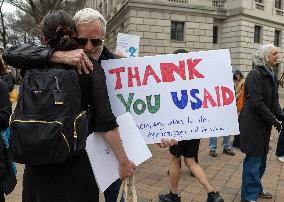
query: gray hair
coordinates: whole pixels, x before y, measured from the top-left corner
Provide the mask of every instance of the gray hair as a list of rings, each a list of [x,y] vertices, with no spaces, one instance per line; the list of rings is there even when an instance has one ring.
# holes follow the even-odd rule
[[[73,18],[75,22],[76,26],[78,24],[93,23],[97,21],[99,21],[100,22],[104,33],[106,33],[106,21],[105,19],[98,11],[91,8],[85,8],[80,10],[74,15],[74,17]]]
[[[266,45],[262,45],[256,52],[253,59],[254,63],[254,65],[259,66],[267,66],[268,60],[268,56],[270,52],[273,48],[276,48],[276,46],[272,44],[264,44]]]

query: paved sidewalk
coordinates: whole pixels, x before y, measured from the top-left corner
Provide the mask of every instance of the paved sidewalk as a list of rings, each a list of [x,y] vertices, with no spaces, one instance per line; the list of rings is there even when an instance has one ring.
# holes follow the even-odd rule
[[[201,142],[199,154],[199,161],[214,188],[219,191],[224,198],[226,202],[240,202],[240,189],[242,169],[242,162],[244,155],[238,150],[236,150],[236,156],[232,157],[222,153],[222,146],[220,145],[222,141],[222,136],[218,140],[218,157],[214,158],[209,156],[208,139],[202,139]],[[150,148],[152,152],[153,156],[152,158],[138,167],[135,180],[136,180],[136,186],[139,202],[147,202],[149,201],[158,202],[158,194],[169,192],[169,181],[167,173],[170,155],[169,154],[168,149],[160,149],[155,145],[151,145]],[[266,190],[273,194],[273,200],[266,199],[266,200],[261,199],[257,202],[284,202],[284,165],[279,162],[275,156],[275,150],[278,139],[278,135],[273,129],[272,136],[274,139],[270,142],[271,148],[268,157],[266,173],[263,178],[263,185]],[[198,183],[194,177],[191,177],[189,172],[183,162],[182,169],[181,179],[179,183],[179,193],[181,196],[183,202],[202,202],[206,201],[207,195],[201,184]],[[18,165],[18,183],[16,188],[13,193],[8,196],[6,202],[20,202],[21,198],[23,167],[22,165]],[[282,100],[282,106],[284,106],[284,100]],[[102,196],[100,201],[104,201]]]
[[[213,158],[208,155],[209,151],[208,146],[208,139],[202,140],[199,155],[199,163],[204,169],[213,187],[220,192],[226,201],[231,202],[240,201],[240,191],[242,168],[242,161],[244,156],[240,151],[236,150],[236,156],[232,157],[222,153],[222,146],[218,144],[218,157]],[[169,180],[167,174],[169,159],[169,153],[167,149],[162,149],[151,147],[154,157],[138,168],[136,178],[136,186],[140,202],[159,201],[157,196],[161,193],[169,193]],[[277,159],[274,154],[277,142],[276,134],[274,132],[273,137],[275,137],[271,142],[272,148],[268,156],[267,170],[263,178],[263,185],[266,190],[273,194],[273,200],[258,200],[259,202],[264,201],[284,202],[284,167]],[[206,201],[207,195],[205,189],[198,183],[194,177],[191,177],[189,172],[184,163],[182,164],[182,172],[178,190],[183,202],[197,201],[202,202]],[[218,138],[218,143],[222,143],[222,138]]]
[[[204,169],[211,183],[216,190],[219,190],[225,201],[232,202],[240,201],[240,190],[242,167],[242,161],[244,156],[240,151],[236,150],[236,156],[232,157],[222,153],[222,145],[221,147],[222,138],[218,138],[218,157],[214,158],[208,155],[208,139],[203,139],[201,142],[199,156],[199,163]],[[136,186],[139,202],[158,201],[158,194],[169,192],[169,180],[167,174],[169,159],[169,154],[168,149],[161,149],[154,145],[153,144],[150,148],[153,154],[152,158],[138,167],[135,180],[136,180]],[[272,148],[269,152],[266,172],[263,178],[264,187],[273,194],[273,200],[259,200],[259,202],[263,201],[272,202],[284,202],[284,165],[281,164],[274,155],[277,142],[277,135],[274,131],[272,137],[274,137],[270,144]],[[181,178],[179,185],[179,191],[183,202],[188,202],[193,201],[198,202],[202,202],[206,201],[206,193],[202,186],[198,183],[194,177],[191,177],[189,172],[184,163],[183,162]],[[18,165],[18,183],[16,188],[12,194],[7,197],[7,202],[21,202],[21,192],[23,168],[23,165]]]

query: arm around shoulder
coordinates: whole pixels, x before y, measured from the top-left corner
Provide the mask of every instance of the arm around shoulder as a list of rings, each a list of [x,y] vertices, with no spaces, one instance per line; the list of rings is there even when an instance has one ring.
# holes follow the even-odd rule
[[[37,68],[42,68],[46,66],[47,66],[50,55],[54,52],[54,49],[46,47],[41,46],[37,46],[30,44],[23,44],[25,45],[20,45],[14,46],[5,50],[3,54],[3,58],[6,63],[16,68],[22,69]]]

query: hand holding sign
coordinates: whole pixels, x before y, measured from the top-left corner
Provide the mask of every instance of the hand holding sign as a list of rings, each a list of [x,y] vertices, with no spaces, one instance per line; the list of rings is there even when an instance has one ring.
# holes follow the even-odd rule
[[[161,143],[157,143],[157,145],[161,148],[170,147],[175,145],[179,143],[174,139],[164,138],[162,138],[161,141]]]

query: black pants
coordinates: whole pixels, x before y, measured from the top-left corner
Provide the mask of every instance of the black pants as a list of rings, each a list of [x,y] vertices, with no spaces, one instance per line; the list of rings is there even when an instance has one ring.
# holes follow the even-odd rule
[[[234,136],[233,145],[232,146],[236,148],[240,148],[240,135],[236,135]]]

